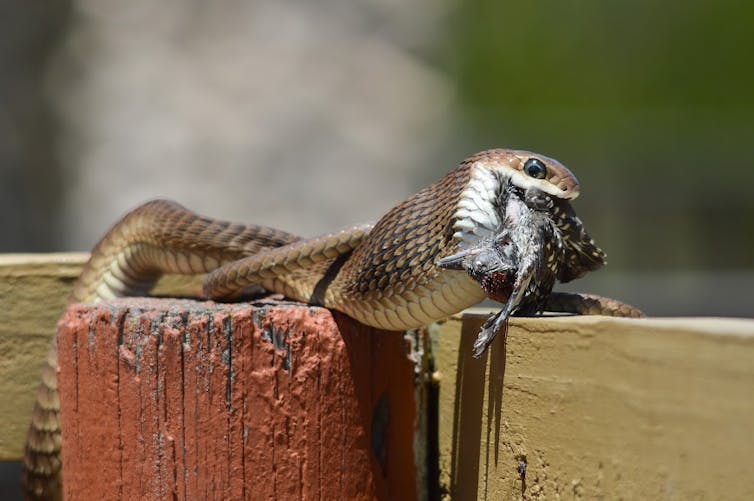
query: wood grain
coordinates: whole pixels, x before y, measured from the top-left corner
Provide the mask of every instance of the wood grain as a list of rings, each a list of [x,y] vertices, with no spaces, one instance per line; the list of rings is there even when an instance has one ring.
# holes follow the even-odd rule
[[[401,333],[369,329],[343,316],[334,317],[327,309],[291,303],[221,304],[183,300],[133,298],[94,306],[76,305],[69,309],[58,327],[64,498],[70,499],[415,499],[418,494],[414,447],[425,447],[417,426],[422,378],[415,378],[415,360],[421,361],[421,355]]]

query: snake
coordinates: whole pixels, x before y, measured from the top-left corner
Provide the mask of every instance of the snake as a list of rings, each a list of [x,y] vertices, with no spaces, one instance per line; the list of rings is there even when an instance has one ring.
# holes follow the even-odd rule
[[[505,207],[500,204],[506,185],[544,194],[556,202],[549,210],[562,238],[563,258],[556,277],[561,282],[571,281],[605,264],[605,255],[585,230],[569,203],[581,193],[576,176],[559,161],[533,152],[511,149],[490,149],[471,155],[439,180],[407,198],[373,224],[359,225],[309,239],[267,226],[232,223],[199,215],[170,200],[155,200],[144,203],[118,220],[94,247],[74,286],[67,303],[95,303],[119,297],[147,294],[164,273],[205,274],[204,296],[218,301],[239,296],[252,285],[283,295],[290,299],[339,311],[368,326],[394,331],[418,328],[451,316],[484,300],[489,294],[470,273],[438,265],[439,261],[493,238],[505,220]],[[58,417],[57,358],[54,339],[43,370],[25,446],[23,480],[27,499],[61,499],[61,435]],[[552,292],[541,305],[546,311],[640,317],[641,312],[623,302],[599,296]]]

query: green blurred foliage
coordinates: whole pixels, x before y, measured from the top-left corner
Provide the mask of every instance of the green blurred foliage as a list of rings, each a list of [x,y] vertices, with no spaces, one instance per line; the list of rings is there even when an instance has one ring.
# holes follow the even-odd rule
[[[574,171],[582,183],[582,196],[574,204],[599,243],[608,251],[612,269],[705,269],[754,267],[754,2],[727,0],[717,2],[700,0],[667,2],[602,0],[508,2],[487,0],[461,3],[451,25],[452,60],[448,62],[459,89],[460,124],[468,151],[493,146],[522,147],[558,158]]]

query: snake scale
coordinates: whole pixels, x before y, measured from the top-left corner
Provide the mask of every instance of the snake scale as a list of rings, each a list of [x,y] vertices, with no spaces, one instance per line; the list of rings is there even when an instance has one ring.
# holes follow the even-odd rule
[[[606,257],[589,236],[569,204],[580,193],[577,178],[558,161],[528,151],[497,149],[480,152],[464,160],[457,168],[390,210],[375,225],[362,225],[310,239],[262,226],[235,224],[200,216],[171,201],[159,200],[144,203],[117,222],[94,248],[69,298],[69,303],[96,302],[122,296],[147,294],[162,273],[208,274],[203,288],[208,298],[221,299],[238,295],[253,284],[293,299],[338,310],[365,324],[388,330],[413,329],[450,316],[483,300],[490,293],[469,273],[438,265],[438,261],[492,239],[506,220],[501,195],[509,186],[543,195],[554,202],[547,210],[562,245],[556,268],[558,281],[567,282],[603,265]],[[58,423],[59,400],[56,377],[57,360],[54,341],[43,374],[26,442],[24,462],[24,483],[28,499],[58,499],[61,495],[60,429]],[[639,311],[621,302],[597,296],[550,293],[551,283],[537,310],[638,317]]]

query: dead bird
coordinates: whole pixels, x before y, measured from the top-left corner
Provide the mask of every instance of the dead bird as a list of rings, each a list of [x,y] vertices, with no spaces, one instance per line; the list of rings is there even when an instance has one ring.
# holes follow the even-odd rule
[[[503,309],[488,319],[484,324],[474,344],[474,356],[479,357],[504,327],[510,315],[530,315],[542,313],[556,281],[568,281],[604,264],[605,256],[588,235],[567,201],[556,199],[536,189],[523,190],[510,184],[501,192],[498,204],[503,218],[499,229],[491,236],[483,239],[474,245],[439,260],[437,264],[442,268],[465,271],[479,283],[489,298],[504,304]]]

